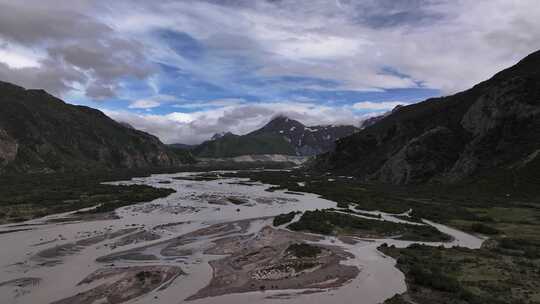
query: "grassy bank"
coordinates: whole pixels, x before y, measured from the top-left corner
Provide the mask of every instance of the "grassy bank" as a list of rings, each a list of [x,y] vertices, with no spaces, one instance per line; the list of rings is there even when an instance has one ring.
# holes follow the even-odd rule
[[[166,196],[174,191],[168,189],[160,189],[143,185],[119,186],[103,185],[102,183],[111,181],[128,180],[134,177],[145,177],[152,174],[186,172],[203,172],[215,170],[243,170],[263,168],[276,169],[282,169],[293,165],[288,163],[270,163],[262,162],[242,163],[225,162],[221,163],[192,163],[174,168],[128,169],[107,171],[101,170],[38,174],[7,173],[0,175],[0,224],[23,221],[52,214],[71,211],[92,206],[101,205],[93,212],[108,212],[123,206],[149,201]]]
[[[288,226],[289,230],[304,231],[327,235],[352,235],[370,238],[378,238],[395,237],[402,240],[419,241],[449,241],[450,237],[440,232],[436,229],[430,226],[424,225],[416,225],[402,224],[372,219],[367,219],[348,214],[325,210],[317,210],[313,211],[306,211],[302,216],[299,221],[293,223]]]
[[[137,170],[119,170],[115,171],[85,172],[45,174],[25,174],[0,176],[0,223],[19,222],[51,214],[65,212],[100,205],[94,212],[107,212],[126,205],[149,201],[168,195],[175,191],[168,189],[160,189],[142,185],[120,186],[104,185],[102,182],[124,180],[139,177],[146,176],[155,171]]]
[[[408,293],[396,297],[387,303],[468,303],[472,304],[523,303],[540,303],[540,261],[520,254],[510,254],[504,253],[507,249],[500,247],[505,245],[498,244],[494,248],[475,250],[456,248],[446,249],[415,245],[405,249],[399,249],[382,246],[379,250],[397,259],[397,267],[406,274],[406,280],[408,287]]]

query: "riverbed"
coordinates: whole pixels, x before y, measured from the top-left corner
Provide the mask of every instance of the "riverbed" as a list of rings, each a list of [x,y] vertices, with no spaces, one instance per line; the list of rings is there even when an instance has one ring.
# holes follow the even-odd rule
[[[117,209],[116,216],[91,221],[69,220],[72,213],[58,214],[18,224],[0,226],[0,303],[121,303],[243,303],[355,303],[374,304],[406,291],[404,275],[395,267],[395,261],[379,252],[376,248],[384,243],[402,248],[414,243],[392,239],[357,239],[346,242],[337,238],[294,233],[281,226],[272,232],[272,218],[277,215],[294,211],[304,212],[309,210],[335,208],[336,203],[309,193],[295,193],[284,190],[267,191],[272,185],[235,178],[200,179],[192,178],[197,172],[159,175],[112,183],[118,185],[140,184],[173,189],[177,192],[165,198]],[[320,279],[316,274],[309,274],[318,282],[302,286],[301,278],[281,289],[250,290],[238,287],[242,292],[224,291],[219,296],[200,292],[213,282],[213,265],[230,254],[239,254],[234,241],[243,246],[260,246],[262,232],[273,237],[270,242],[302,241],[323,246],[339,258],[339,265],[330,265],[348,270],[351,278],[337,284],[338,278]],[[453,237],[449,243],[424,243],[435,246],[460,246],[479,249],[484,239],[436,223],[424,222]],[[401,222],[404,217],[394,218],[392,214],[378,212],[383,220]],[[119,298],[120,293],[129,298]]]

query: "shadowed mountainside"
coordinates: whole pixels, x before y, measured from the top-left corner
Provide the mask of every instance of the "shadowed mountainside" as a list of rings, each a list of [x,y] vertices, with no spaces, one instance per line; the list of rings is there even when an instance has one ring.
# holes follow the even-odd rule
[[[397,184],[421,183],[428,181],[456,181],[480,174],[503,170],[509,175],[515,174],[520,175],[537,162],[540,154],[540,51],[528,56],[512,67],[501,72],[468,90],[448,97],[433,98],[417,104],[401,107],[379,121],[357,133],[338,141],[335,151],[319,157],[315,165],[318,169],[350,174],[369,180]],[[525,178],[536,178],[529,175]]]
[[[29,90],[4,82],[0,82],[0,171],[29,172],[44,172],[89,169],[172,167],[191,161],[190,155],[180,151],[173,151],[159,141],[156,137],[114,121],[101,112],[92,108],[67,104],[42,90]]]

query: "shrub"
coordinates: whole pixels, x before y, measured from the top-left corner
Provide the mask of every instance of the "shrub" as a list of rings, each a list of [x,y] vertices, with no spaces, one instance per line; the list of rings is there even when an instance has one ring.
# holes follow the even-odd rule
[[[273,219],[273,226],[278,226],[291,222],[294,218],[297,213],[298,212],[292,212],[285,214],[281,214],[277,216]]]
[[[496,229],[490,226],[480,223],[475,223],[471,225],[471,230],[474,232],[482,234],[491,235],[495,235],[500,233],[499,230]]]
[[[308,258],[316,257],[319,253],[320,255],[321,251],[320,247],[315,246],[304,243],[299,243],[301,244],[293,244],[289,246],[286,250],[286,252],[290,253],[299,258],[310,257]]]

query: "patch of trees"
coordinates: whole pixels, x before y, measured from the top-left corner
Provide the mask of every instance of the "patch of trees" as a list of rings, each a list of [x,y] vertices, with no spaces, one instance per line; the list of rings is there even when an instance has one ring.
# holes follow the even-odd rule
[[[320,234],[328,235],[342,232],[351,233],[360,232],[380,236],[400,236],[399,239],[410,240],[435,241],[444,241],[449,240],[449,236],[440,232],[436,229],[430,226],[424,225],[413,225],[396,223],[385,221],[367,219],[352,215],[335,212],[328,210],[316,210],[314,211],[306,211],[298,221],[289,225],[288,228],[297,231],[307,231]]]
[[[289,246],[286,250],[286,252],[291,254],[299,258],[313,258],[320,254],[322,252],[320,247],[311,245],[304,243],[300,243],[298,244],[293,244]]]
[[[536,242],[528,240],[523,239],[505,238],[501,238],[499,242],[497,249],[498,252],[507,255],[519,256],[523,256],[529,259],[540,259],[540,242]]]
[[[486,225],[482,223],[475,223],[471,225],[471,230],[474,232],[487,235],[495,235],[501,233],[497,229],[490,226]]]
[[[295,211],[285,214],[281,214],[273,218],[273,226],[279,226],[290,222],[294,219],[295,215],[299,212],[293,212]]]

